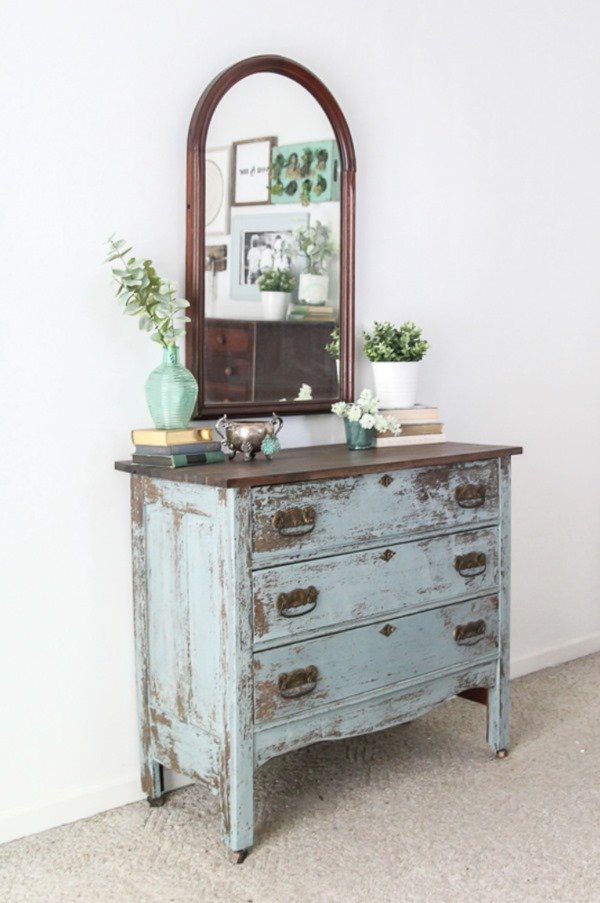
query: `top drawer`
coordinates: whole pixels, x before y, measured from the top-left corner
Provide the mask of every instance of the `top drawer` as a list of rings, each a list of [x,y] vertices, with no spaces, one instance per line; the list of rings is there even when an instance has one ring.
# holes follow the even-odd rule
[[[444,465],[363,475],[357,477],[260,487],[252,489],[254,566],[262,567],[272,562],[317,556],[401,537],[491,522],[497,519],[499,510],[498,461],[491,460],[477,463]]]
[[[242,325],[238,323],[234,326],[222,321],[208,322],[205,328],[205,340],[207,350],[224,354],[249,354],[252,341],[252,325]]]

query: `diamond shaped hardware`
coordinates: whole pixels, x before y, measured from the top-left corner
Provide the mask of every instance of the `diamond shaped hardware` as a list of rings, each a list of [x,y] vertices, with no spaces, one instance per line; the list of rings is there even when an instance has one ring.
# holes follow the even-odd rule
[[[379,482],[382,486],[387,487],[393,482],[393,478],[387,474],[384,474],[379,480]]]
[[[387,624],[379,631],[383,636],[388,637],[397,629],[392,624]]]
[[[393,558],[396,553],[392,550],[390,549],[386,549],[380,556],[381,559],[385,561],[389,561]]]

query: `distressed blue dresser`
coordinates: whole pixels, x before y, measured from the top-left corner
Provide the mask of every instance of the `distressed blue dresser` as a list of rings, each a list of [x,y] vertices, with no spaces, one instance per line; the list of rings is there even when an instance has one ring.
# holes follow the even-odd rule
[[[340,445],[288,450],[273,459],[166,470],[118,462],[117,468],[132,474],[133,553],[139,716],[143,789],[152,803],[162,802],[162,765],[207,785],[220,796],[224,840],[239,861],[253,842],[253,773],[269,758],[317,741],[374,731],[415,718],[449,697],[459,694],[488,703],[488,743],[499,756],[508,749],[509,652],[510,459],[522,449],[445,443],[353,452]]]

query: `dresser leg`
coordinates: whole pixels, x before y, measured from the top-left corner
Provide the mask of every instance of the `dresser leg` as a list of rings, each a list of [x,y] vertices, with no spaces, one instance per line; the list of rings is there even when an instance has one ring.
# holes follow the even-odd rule
[[[249,849],[253,844],[254,806],[253,793],[253,770],[251,761],[249,768],[234,768],[224,779],[221,790],[222,830],[223,840],[229,851],[230,860],[236,863],[241,863],[246,856]]]
[[[151,759],[145,757],[141,777],[142,789],[148,799],[149,804],[154,807],[162,806],[165,802],[164,791],[164,787],[163,766]]]
[[[488,743],[499,759],[508,756],[509,742],[509,698],[510,694],[508,680],[500,678],[494,687],[490,688],[488,692],[487,725],[487,735]]]

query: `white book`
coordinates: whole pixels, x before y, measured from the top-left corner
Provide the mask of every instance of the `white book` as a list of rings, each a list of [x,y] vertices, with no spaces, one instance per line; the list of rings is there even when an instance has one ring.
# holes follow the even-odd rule
[[[438,434],[428,434],[404,436],[400,435],[375,439],[375,447],[396,446],[422,444],[430,444],[446,442],[447,440],[445,432]]]
[[[438,407],[433,406],[417,404],[413,406],[401,408],[391,408],[381,409],[382,413],[395,419],[401,423],[423,422],[438,421],[439,417]]]

